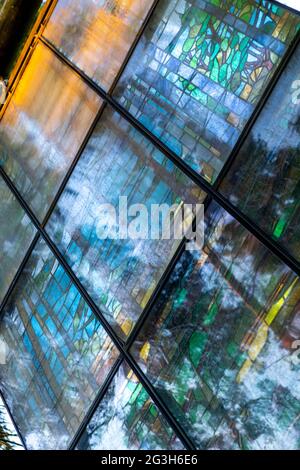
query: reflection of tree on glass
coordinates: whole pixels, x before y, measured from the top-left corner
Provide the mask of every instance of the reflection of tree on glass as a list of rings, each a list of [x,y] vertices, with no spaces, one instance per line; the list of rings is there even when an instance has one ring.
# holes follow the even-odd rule
[[[299,20],[297,16],[270,2],[249,0],[229,1],[225,0],[205,1],[186,0],[174,2],[167,0],[161,0],[157,7],[115,90],[115,96],[138,120],[179,156],[210,181],[214,182],[231,152],[254,108],[281,60],[288,45],[296,33]]]
[[[1,226],[0,236],[0,305],[3,300],[7,290],[23,259],[30,244],[34,237],[35,230],[29,219],[1,177],[0,178],[0,228]]]
[[[136,203],[144,204],[150,214],[152,204],[163,204],[200,203],[206,195],[195,185],[169,160],[122,118],[117,113],[108,108],[103,114],[92,135],[47,225],[48,233],[58,245],[73,270],[119,334],[124,339],[128,336],[149,300],[170,259],[179,245],[179,240],[152,240],[149,236],[146,240],[116,239],[100,239],[99,234],[108,223],[101,216],[101,204],[110,204],[117,209],[119,202],[119,196],[127,196],[128,206]]]
[[[74,72],[57,59],[55,55],[44,46],[39,44],[34,51],[29,63],[17,87],[1,121],[0,142],[0,163],[26,201],[41,220],[44,216],[58,189],[99,109],[101,100]]]
[[[13,450],[19,450],[23,449],[23,447],[19,437],[15,430],[0,396],[0,451],[2,450],[6,451]]]
[[[294,87],[295,79],[300,73],[300,47],[296,52],[253,128],[248,138],[240,151],[221,188],[222,192],[236,205],[249,215],[258,224],[290,251],[295,258],[300,259],[300,106],[294,102]]]
[[[49,23],[44,33],[45,37],[57,47],[74,63],[104,88],[108,90],[112,84],[141,26],[146,15],[152,4],[152,0],[107,0],[103,1],[81,0],[75,2],[71,0],[59,0]]]
[[[207,214],[206,242],[202,254],[185,253],[178,264],[168,286],[150,315],[133,348],[132,352],[172,411],[199,448],[220,449],[280,449],[297,448],[300,435],[300,424],[298,418],[300,410],[300,388],[294,385],[299,382],[300,365],[293,365],[289,359],[295,338],[300,338],[299,311],[300,284],[298,278],[265,249],[258,241],[221,209],[213,203]]]
[[[12,410],[14,418],[29,449],[65,449],[76,432],[114,363],[117,356],[117,351],[101,325],[79,293],[66,273],[44,242],[39,241],[30,257],[22,274],[5,307],[0,324],[0,335],[7,344],[9,353],[5,364],[0,367],[0,387]]]

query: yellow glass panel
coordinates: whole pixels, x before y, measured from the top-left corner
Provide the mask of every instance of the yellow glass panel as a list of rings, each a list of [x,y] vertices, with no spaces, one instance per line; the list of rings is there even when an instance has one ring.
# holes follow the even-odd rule
[[[82,143],[87,132],[94,120],[102,100],[70,69],[59,60],[46,46],[39,44],[36,48],[10,102],[1,122],[0,139],[0,163],[3,167],[25,199],[40,219],[44,217],[59,187]]]
[[[105,89],[109,89],[113,82],[153,2],[149,0],[95,0],[80,0],[75,2],[71,0],[59,0],[44,34],[46,38],[63,52],[67,57]]]

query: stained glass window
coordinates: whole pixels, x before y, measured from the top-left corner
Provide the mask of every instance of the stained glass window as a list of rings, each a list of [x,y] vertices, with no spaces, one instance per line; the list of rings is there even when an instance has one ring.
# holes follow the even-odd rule
[[[3,117],[1,121],[0,140],[0,163],[13,181],[24,198],[40,219],[44,217],[60,185],[100,107],[101,100],[84,83],[81,79],[61,62],[45,46],[38,44]]]
[[[110,88],[125,58],[146,15],[152,4],[152,0],[80,0],[75,2],[71,0],[59,0],[54,12],[44,34],[47,39],[59,48],[62,52],[88,75],[98,82],[100,86],[106,90]]]
[[[221,190],[231,201],[245,212],[276,240],[280,242],[300,261],[300,105],[300,46],[297,51],[288,65],[271,97],[265,106],[233,164],[222,186]]]
[[[300,410],[300,390],[297,386],[300,368],[289,356],[294,340],[299,337],[300,293],[300,279],[273,256],[249,233],[214,203],[207,213],[206,241],[202,253],[185,253],[175,269],[174,275],[143,329],[132,352],[175,415],[200,449],[271,449],[298,448],[300,441],[300,426],[297,418]]]
[[[7,344],[7,359],[0,369],[0,385],[28,447],[35,449],[58,449],[66,446],[75,433],[97,394],[117,356],[116,350],[103,328],[84,301],[66,273],[42,240],[34,251],[4,311],[0,324],[0,339]]]
[[[117,86],[115,96],[139,121],[156,135],[173,151],[209,180],[213,182],[218,175],[266,86],[296,31],[300,21],[295,15],[268,1],[242,0],[180,0],[176,1],[162,0],[159,5],[143,37]]]
[[[69,263],[96,302],[107,315],[110,322],[114,325],[121,337],[127,336],[149,300],[158,281],[180,241],[176,240],[151,240],[148,231],[146,239],[120,239],[102,238],[101,234],[107,224],[107,217],[101,217],[101,204],[109,203],[119,211],[119,196],[126,197],[128,206],[138,203],[146,206],[150,213],[152,204],[178,204],[182,201],[189,203],[202,202],[204,195],[191,181],[117,113],[107,109],[95,130],[47,226],[48,232],[66,257]],[[129,218],[129,222],[135,217]]]
[[[1,177],[0,178],[0,248],[0,305],[3,300],[7,290],[11,283],[34,237],[35,230],[28,217],[24,212],[19,204]]]
[[[172,450],[182,449],[182,444],[178,440],[169,426],[149,396],[147,392],[129,367],[126,365],[121,366],[115,377],[114,381],[103,400],[100,404],[81,439],[77,447],[81,450]]]

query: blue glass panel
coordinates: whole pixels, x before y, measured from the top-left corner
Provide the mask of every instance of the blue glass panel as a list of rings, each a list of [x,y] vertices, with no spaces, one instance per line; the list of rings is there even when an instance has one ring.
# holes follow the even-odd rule
[[[89,293],[102,310],[121,337],[126,338],[148,301],[167,265],[179,244],[179,240],[150,239],[150,227],[147,233],[147,238],[134,240],[128,237],[113,239],[109,233],[104,239],[103,232],[111,217],[102,216],[101,204],[111,204],[119,219],[119,197],[127,197],[128,208],[136,203],[144,204],[150,214],[152,204],[179,204],[183,202],[194,203],[203,201],[204,194],[178,169],[148,141],[116,113],[108,109],[104,113],[91,138],[46,228],[48,232],[67,259],[70,265]],[[129,224],[133,219],[128,217]]]
[[[178,450],[184,448],[157,408],[142,385],[126,364],[121,366],[106,394],[96,411],[82,436],[78,445],[78,450]]]
[[[173,151],[211,182],[215,180],[232,150],[239,136],[299,26],[299,17],[268,1],[254,0],[162,0],[128,64],[116,88],[115,97],[146,127],[157,136]]]
[[[62,268],[44,243],[40,241],[30,258],[6,307],[0,323],[0,339],[7,347],[7,357],[0,369],[0,384],[27,445],[31,449],[64,449],[75,433],[97,394],[117,356],[117,351],[101,325],[91,311],[70,279],[63,284],[57,281],[57,274],[62,275]],[[69,320],[67,329],[60,316],[62,311]]]

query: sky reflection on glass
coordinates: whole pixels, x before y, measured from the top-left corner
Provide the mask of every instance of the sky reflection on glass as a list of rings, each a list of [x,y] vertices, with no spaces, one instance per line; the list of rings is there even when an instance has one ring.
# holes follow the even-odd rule
[[[299,414],[300,408],[299,361],[291,361],[294,341],[300,338],[300,283],[298,278],[242,227],[216,205],[212,204],[207,214],[206,244],[200,254],[186,252],[178,264],[169,283],[147,320],[132,350],[133,355],[186,431],[200,449],[299,449],[300,433]]]
[[[16,421],[29,449],[64,449],[74,435],[97,394],[117,356],[117,351],[101,325],[80,295],[68,276],[43,242],[40,241],[31,256],[5,309],[4,314],[0,321],[0,340],[6,344],[8,353],[5,363],[0,366],[0,385]]]
[[[115,96],[142,124],[156,135],[173,151],[210,182],[214,182],[227,159],[262,94],[296,32],[300,20],[297,16],[267,1],[243,0],[179,0],[175,1],[161,0],[144,34],[117,85]]]
[[[1,121],[0,138],[0,163],[19,191],[41,221],[45,215],[79,148],[100,107],[101,100],[74,72],[57,59],[53,53],[40,43],[36,48]]]

